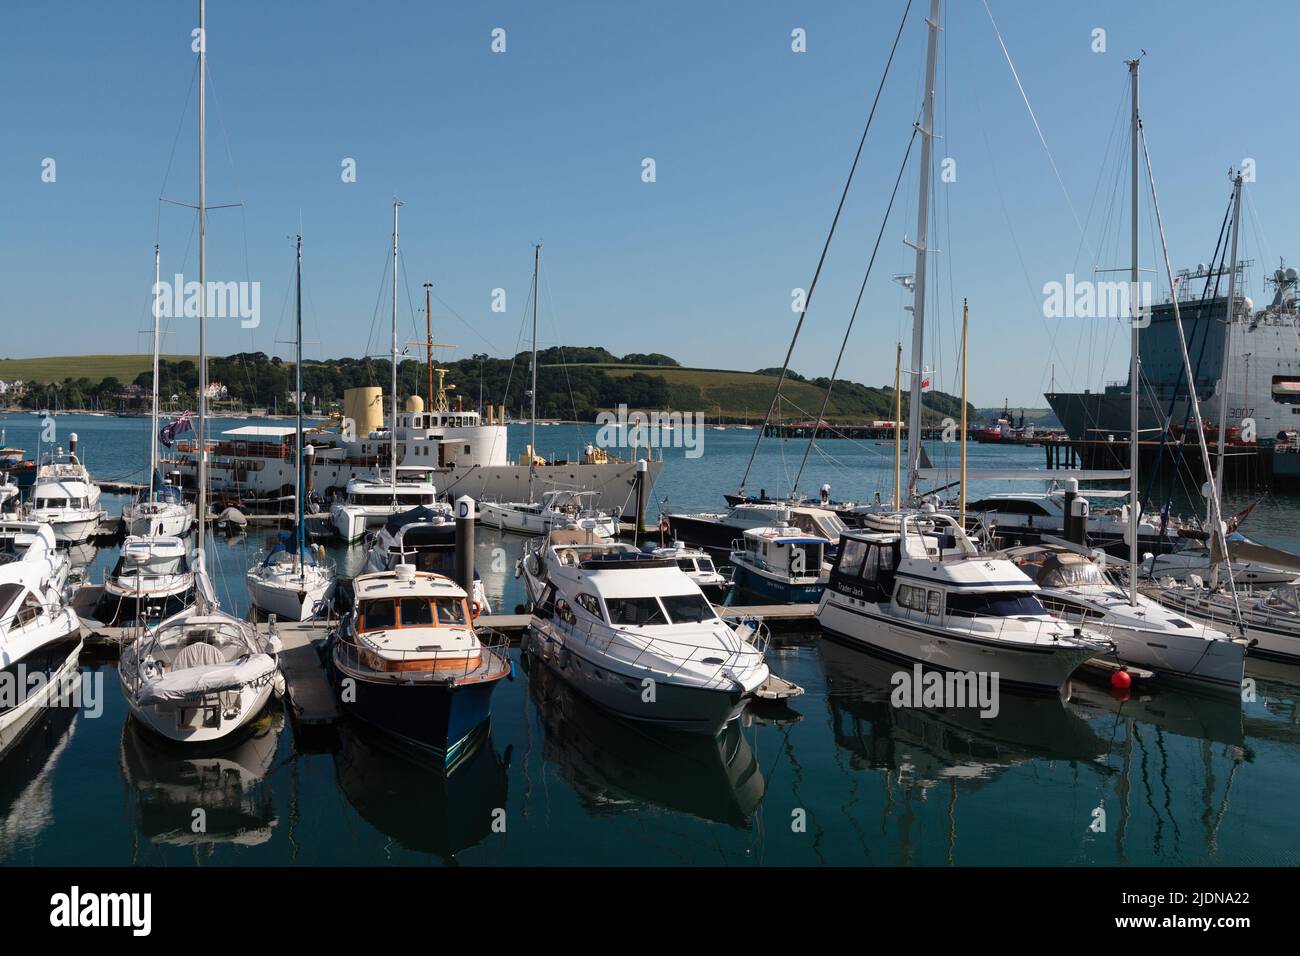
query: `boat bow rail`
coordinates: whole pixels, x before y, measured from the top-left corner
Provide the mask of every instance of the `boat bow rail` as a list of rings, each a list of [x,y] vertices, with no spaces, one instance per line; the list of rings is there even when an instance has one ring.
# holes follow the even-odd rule
[[[726,689],[729,684],[744,684],[732,674],[737,670],[753,667],[764,659],[770,639],[770,631],[764,623],[756,618],[741,622],[747,634],[726,628],[736,641],[735,648],[710,647],[612,627],[602,623],[597,631],[597,622],[571,619],[557,612],[549,621],[568,638],[589,646],[607,658],[640,670],[660,674],[671,679],[688,673],[701,689]]]

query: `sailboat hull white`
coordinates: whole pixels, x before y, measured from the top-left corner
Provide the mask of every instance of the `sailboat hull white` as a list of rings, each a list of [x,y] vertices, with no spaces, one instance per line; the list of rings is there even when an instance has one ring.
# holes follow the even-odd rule
[[[1240,693],[1245,667],[1246,645],[1243,641],[1225,640],[1208,640],[1200,635],[1199,628],[1187,634],[1172,633],[1165,630],[1144,630],[1117,627],[1103,629],[1106,636],[1114,640],[1119,661],[1154,671],[1161,677],[1189,682],[1229,693]]]
[[[268,702],[272,693],[272,685],[268,682],[259,686],[247,685],[240,688],[237,706],[233,708],[186,702],[169,702],[140,705],[136,703],[131,688],[123,681],[123,690],[131,715],[143,725],[161,737],[175,742],[191,744],[208,743],[226,738],[246,725],[260,713]]]
[[[246,576],[246,583],[251,603],[264,613],[276,615],[279,620],[303,621],[315,617],[333,596],[335,581],[333,576],[309,578],[300,584],[296,579],[289,577],[266,579],[250,571]]]

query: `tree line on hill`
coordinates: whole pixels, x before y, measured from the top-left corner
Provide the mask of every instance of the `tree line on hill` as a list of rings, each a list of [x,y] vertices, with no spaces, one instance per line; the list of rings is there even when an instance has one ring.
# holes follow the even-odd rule
[[[601,347],[555,347],[538,350],[537,401],[539,417],[591,421],[599,411],[623,405],[635,409],[671,409],[715,414],[718,406],[697,386],[682,383],[681,376],[672,384],[655,369],[682,369],[676,360],[660,353],[631,353],[618,357]],[[214,400],[216,410],[264,409],[285,414],[294,411],[294,363],[258,351],[209,358],[208,382],[221,388]],[[528,415],[531,353],[524,351],[508,359],[479,354],[443,364],[453,406],[458,398],[467,408],[480,408],[483,404],[504,405],[513,417]],[[94,409],[133,412],[148,411],[153,375],[148,369],[126,384],[109,375],[97,383],[83,377],[55,382],[29,382],[18,403],[28,409]],[[304,360],[302,376],[307,409],[326,411],[341,406],[346,389],[371,385],[388,392],[392,367],[387,357],[343,358],[320,361]],[[830,413],[842,419],[892,419],[894,408],[893,388],[874,388],[845,380],[835,380]],[[198,366],[193,360],[162,360],[159,364],[161,405],[167,412],[196,408]],[[427,394],[429,372],[423,358],[405,357],[398,364],[399,395]],[[937,417],[960,414],[960,400],[938,392],[927,392],[925,406]],[[807,379],[791,371],[789,379],[824,389],[832,383],[827,378]],[[765,386],[755,394],[764,393],[746,415],[762,414],[771,398]],[[763,369],[758,374],[779,374],[779,369]],[[610,366],[622,367],[613,375]]]

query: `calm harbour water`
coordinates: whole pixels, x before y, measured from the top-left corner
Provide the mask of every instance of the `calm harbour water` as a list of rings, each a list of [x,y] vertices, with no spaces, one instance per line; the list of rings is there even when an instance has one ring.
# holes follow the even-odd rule
[[[85,660],[104,675],[102,715],[58,711],[0,766],[0,860],[11,864],[316,865],[457,863],[466,865],[907,864],[1291,864],[1300,859],[1295,793],[1300,791],[1300,670],[1251,664],[1259,699],[1241,705],[1172,692],[1140,692],[1123,704],[1098,685],[1076,683],[1069,701],[1003,695],[1000,715],[982,720],[973,711],[897,710],[888,703],[890,664],[812,635],[781,635],[769,658],[774,670],[807,689],[790,707],[752,711],[715,741],[652,734],[610,718],[537,669],[503,685],[494,696],[491,736],[449,779],[364,730],[344,724],[334,741],[302,741],[278,712],[227,755],[198,759],[156,745],[129,722],[111,661]],[[718,509],[744,469],[755,432],[707,430],[698,460],[672,448],[655,495],[675,509]],[[830,481],[837,499],[891,493],[892,446],[831,440],[811,456],[802,490]],[[98,479],[140,479],[146,452],[146,420],[59,416],[59,435],[78,432],[84,460]],[[479,529],[479,564],[494,608],[513,611],[523,592],[511,572],[524,540]],[[267,534],[259,531],[242,538],[214,540],[211,554],[223,603],[238,614],[247,609],[241,574]],[[1258,540],[1300,551],[1300,500],[1271,497],[1243,529]],[[767,439],[747,488],[785,491],[804,451],[803,442]],[[972,446],[971,466],[1043,468],[1042,450]],[[572,455],[595,430],[551,425],[539,430],[539,451]],[[8,443],[36,450],[37,418],[10,414],[3,423]],[[116,557],[112,548],[89,558],[88,577],[97,583]],[[361,552],[334,550],[341,568],[355,567]],[[207,833],[190,832],[195,808],[206,810]],[[512,455],[527,441],[527,427],[511,427]],[[954,447],[931,451],[935,464],[956,460]],[[1090,830],[1098,806],[1107,814],[1104,833]],[[120,511],[121,498],[105,496],[105,507]]]

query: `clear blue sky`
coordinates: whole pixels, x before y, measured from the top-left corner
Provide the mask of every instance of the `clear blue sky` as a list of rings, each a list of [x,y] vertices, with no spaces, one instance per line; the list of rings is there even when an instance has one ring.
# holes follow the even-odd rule
[[[407,291],[421,309],[423,281],[436,283],[435,338],[458,345],[447,358],[515,349],[536,239],[543,242],[542,343],[603,345],[615,352],[663,351],[693,365],[748,369],[780,364],[794,320],[789,292],[808,283],[904,2],[607,3],[210,1],[209,202],[246,205],[211,213],[210,277],[261,281],[263,325],[249,333],[229,321],[210,325],[213,353],[252,348],[287,354],[291,233],[304,231],[309,355],[324,357],[384,351],[386,305],[372,334],[389,238],[392,196],[402,198],[402,338],[415,338]],[[938,386],[953,389],[961,296],[972,302],[972,399],[1041,406],[1053,363],[1058,386],[1084,387],[1124,376],[1128,345],[1113,323],[1042,319],[1042,283],[1127,262],[1124,188],[1114,188],[1119,141],[1111,135],[1126,93],[1124,58],[1144,47],[1143,105],[1175,268],[1209,258],[1229,191],[1226,169],[1246,156],[1257,163],[1243,235],[1245,254],[1270,267],[1294,249],[1297,64],[1294,51],[1300,8],[1290,3],[990,2],[1088,238],[1085,247],[980,2],[960,0],[945,14],[937,155],[957,159],[957,182],[937,186],[933,309],[926,358]],[[0,42],[0,306],[5,356],[144,351],[153,242],[162,241],[164,275],[195,272],[191,211],[158,203],[159,194],[192,203],[196,189],[191,37],[197,2],[57,2],[7,6]],[[841,228],[793,363],[802,374],[828,374],[921,94],[925,0],[916,0]],[[893,378],[893,341],[906,335],[903,292],[888,277],[911,269],[916,172],[912,161],[841,376],[878,385]],[[164,350],[194,352],[196,329],[177,321]],[[489,311],[492,288],[507,289],[508,312]],[[1143,223],[1144,266],[1156,266],[1149,223]],[[489,51],[493,27],[507,30],[507,53]],[[340,181],[342,158],[357,159],[358,182]],[[807,29],[808,53],[790,51],[793,28]],[[642,158],[655,158],[658,182],[640,182]],[[1090,51],[1093,28],[1106,29],[1107,53]],[[43,158],[57,160],[57,183],[41,182]],[[1250,292],[1261,299],[1263,268],[1255,267]]]

